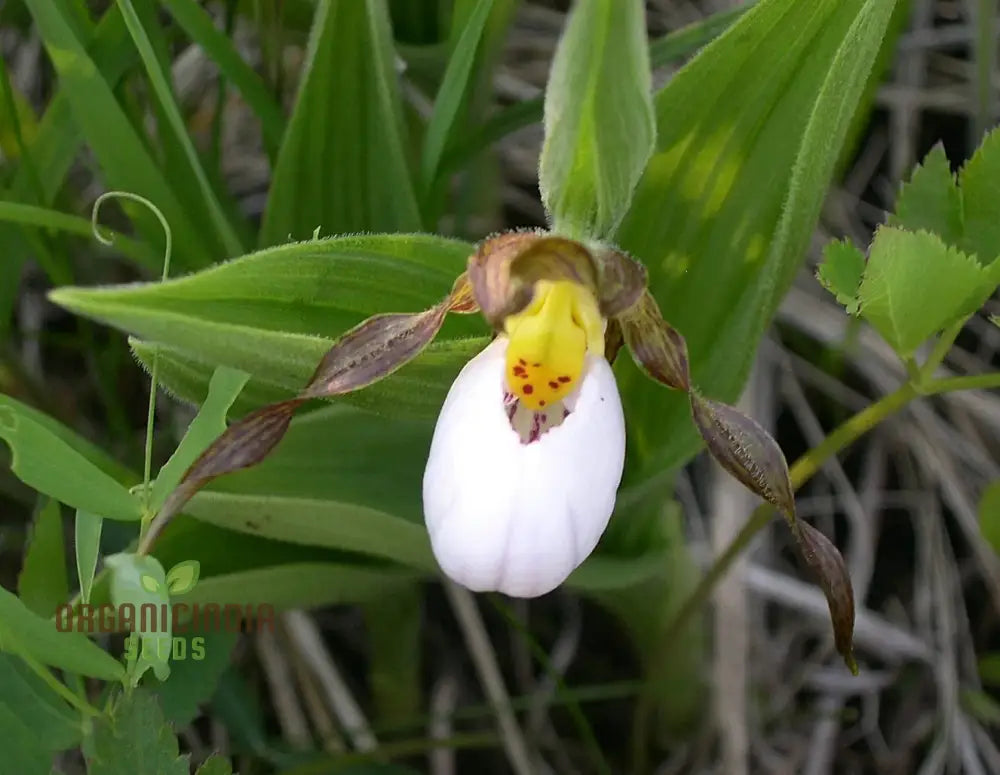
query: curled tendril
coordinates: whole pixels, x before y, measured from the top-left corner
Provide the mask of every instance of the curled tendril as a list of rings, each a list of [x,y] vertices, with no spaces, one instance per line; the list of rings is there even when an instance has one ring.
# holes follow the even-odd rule
[[[114,232],[110,231],[102,233],[98,219],[101,206],[107,200],[113,198],[129,200],[143,205],[157,217],[163,229],[165,237],[165,244],[162,275],[161,279],[165,281],[168,277],[172,250],[172,232],[166,218],[158,207],[150,200],[132,192],[115,190],[101,194],[94,202],[91,219],[91,225],[94,236],[101,243],[108,246],[112,245]]]
[[[98,219],[101,206],[106,200],[113,198],[130,200],[144,206],[156,216],[164,230],[165,240],[162,275],[163,281],[168,280],[172,247],[172,234],[168,221],[160,209],[151,200],[132,192],[115,190],[101,194],[94,202],[91,219],[91,225],[94,236],[101,243],[109,246],[113,244],[113,232],[102,233]],[[150,385],[144,457],[144,475],[142,491],[143,509],[142,532],[145,533],[153,515],[149,513],[151,493],[151,465],[155,401],[158,384],[158,348],[154,346],[150,375]]]

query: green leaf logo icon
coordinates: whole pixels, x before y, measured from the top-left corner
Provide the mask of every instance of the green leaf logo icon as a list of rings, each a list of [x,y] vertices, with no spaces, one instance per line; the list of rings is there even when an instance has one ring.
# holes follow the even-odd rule
[[[198,561],[194,560],[180,562],[172,568],[167,574],[166,579],[167,587],[171,594],[183,594],[189,591],[194,587],[198,580],[200,572],[200,565]]]

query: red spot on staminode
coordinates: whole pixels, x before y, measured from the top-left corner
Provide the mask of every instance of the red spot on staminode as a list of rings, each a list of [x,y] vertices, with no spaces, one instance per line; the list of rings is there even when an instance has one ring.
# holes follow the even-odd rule
[[[522,358],[520,359],[519,360],[519,364],[522,366],[526,366],[527,364],[526,360]]]
[[[532,364],[536,368],[541,366],[541,362],[537,362]]]
[[[549,387],[555,390],[559,388],[559,383],[555,381],[549,381]]]
[[[546,405],[546,401],[544,400],[540,400],[539,402],[539,406],[542,407],[543,407]]]
[[[529,395],[533,393],[533,386],[530,384],[525,384],[522,388],[524,394]]]
[[[513,366],[513,372],[515,376],[521,377],[526,376],[526,371],[524,367],[517,365]]]
[[[559,376],[558,378],[558,382],[563,383],[563,384],[568,383],[571,381],[571,377],[567,376]]]

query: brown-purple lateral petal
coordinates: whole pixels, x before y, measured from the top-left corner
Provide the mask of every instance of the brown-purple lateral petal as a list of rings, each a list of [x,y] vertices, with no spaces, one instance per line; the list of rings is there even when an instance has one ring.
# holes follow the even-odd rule
[[[843,557],[834,544],[821,532],[805,522],[798,522],[798,542],[802,555],[817,577],[826,597],[832,622],[836,649],[853,674],[858,675],[858,668],[853,653],[853,635],[855,619],[855,607],[852,583]]]
[[[449,312],[468,313],[477,310],[468,275],[463,273],[456,280],[448,297],[434,307],[419,313],[394,313],[375,316],[364,321],[340,337],[326,353],[307,386],[295,399],[265,406],[233,424],[214,441],[186,472],[177,488],[171,493],[145,536],[140,551],[147,551],[167,523],[201,487],[216,477],[258,464],[271,452],[284,435],[298,406],[309,399],[335,396],[363,388],[387,376],[413,359],[435,338]]]
[[[647,287],[648,273],[643,265],[623,252],[609,247],[601,247],[593,252],[598,270],[599,301],[602,314],[607,318],[612,318],[635,306],[639,301]]]
[[[192,464],[185,473],[180,483],[167,498],[145,536],[140,552],[149,548],[172,517],[179,512],[191,497],[206,484],[217,477],[256,465],[268,455],[283,437],[298,406],[304,402],[302,397],[262,407],[229,426]]]
[[[434,339],[449,308],[443,304],[420,313],[412,314],[399,313],[379,315],[364,321],[341,337],[325,355],[305,390],[299,395],[304,398],[314,398],[338,395],[365,387],[387,376],[415,357]]]
[[[774,439],[756,422],[728,405],[705,398],[692,391],[690,397],[694,421],[711,454],[726,470],[755,493],[776,507],[790,520],[794,521],[794,501],[785,458]]]
[[[623,331],[624,339],[635,361],[648,376],[672,389],[690,391],[691,387],[686,343],[680,333],[665,321],[654,298],[647,289],[634,305],[618,316]]]

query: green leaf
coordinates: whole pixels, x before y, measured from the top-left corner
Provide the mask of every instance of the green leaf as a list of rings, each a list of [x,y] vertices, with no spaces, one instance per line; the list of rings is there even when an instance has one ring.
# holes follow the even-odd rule
[[[422,163],[422,178],[425,192],[433,187],[441,160],[457,128],[461,110],[468,97],[469,90],[474,83],[473,74],[476,55],[494,4],[494,0],[476,0],[474,7],[468,15],[461,33],[448,61],[448,66],[436,96],[433,110],[424,139]]]
[[[216,364],[242,370],[253,376],[247,390],[263,387],[285,391],[283,398],[303,388],[335,338],[369,316],[383,312],[411,312],[429,308],[447,295],[473,247],[466,243],[419,235],[379,235],[319,240],[265,250],[187,277],[166,282],[104,289],[61,288],[49,294],[55,303],[168,346],[181,355],[177,362],[168,354],[164,366],[165,384],[191,401],[192,380],[206,378]],[[356,404],[399,415],[418,413],[426,417],[436,416],[448,387],[464,363],[488,342],[484,339],[467,340],[468,335],[486,333],[478,316],[451,317],[427,352],[385,381],[345,399]],[[179,365],[186,389],[171,382],[171,363]]]
[[[232,765],[228,759],[218,754],[213,754],[197,770],[196,775],[233,775]]]
[[[999,265],[985,269],[972,257],[946,245],[940,238],[927,232],[910,233],[893,227],[880,228],[871,247],[867,267],[859,291],[862,314],[903,358],[911,356],[922,342],[950,324],[975,311],[996,288]]]
[[[183,600],[189,604],[205,604],[209,603],[262,606],[269,605],[280,611],[300,607],[305,608],[323,605],[354,604],[373,599],[383,592],[387,584],[415,578],[414,572],[345,564],[292,563],[259,568],[204,578]]]
[[[69,595],[62,517],[59,503],[48,498],[38,511],[22,570],[18,578],[18,594],[27,607],[40,616],[51,617],[59,605],[67,600]]]
[[[196,518],[229,529],[280,540],[359,552],[399,562],[409,567],[429,571],[437,569],[431,554],[427,533],[423,527],[405,519],[359,505],[329,500],[259,495],[244,495],[203,492],[193,498],[185,511]]]
[[[984,538],[998,555],[1000,555],[1000,481],[994,481],[984,491],[979,502],[978,513],[980,530]]]
[[[200,707],[211,699],[223,673],[229,665],[231,656],[239,637],[238,633],[222,631],[214,632],[194,632],[174,636],[175,640],[184,639],[183,658],[173,660],[170,678],[164,683],[154,683],[147,685],[157,696],[165,716],[170,722],[180,726],[189,724],[197,717]]]
[[[68,749],[77,744],[82,736],[83,730],[79,714],[65,702],[36,674],[21,660],[9,655],[0,654],[0,686],[4,687],[0,698],[0,709],[6,709],[14,713],[28,729],[33,731],[40,746],[49,751],[60,751]],[[3,737],[5,745],[10,741],[10,737]]]
[[[49,101],[30,147],[44,195],[40,204],[51,205],[65,182],[65,178],[73,162],[78,156],[83,140],[80,128],[73,118],[68,87],[61,85]],[[110,8],[84,44],[104,81],[113,89],[136,59],[136,53],[120,13],[116,8]],[[13,186],[13,193],[20,197],[31,189],[30,170],[23,168],[18,170]]]
[[[80,633],[71,631],[60,631],[52,621],[40,617],[33,613],[16,597],[0,586],[0,650],[9,653],[27,653],[41,663],[82,675],[109,680],[117,680],[123,673],[122,665]],[[64,617],[57,617],[62,625],[66,624]]]
[[[120,694],[114,701],[109,715],[101,716],[94,724],[84,741],[83,750],[87,765],[87,775],[135,775],[142,773],[161,775],[189,775],[188,755],[180,756],[177,738],[164,718],[153,693],[140,689]]]
[[[896,203],[896,213],[888,219],[888,224],[912,231],[926,230],[936,234],[948,244],[961,247],[963,230],[962,197],[943,147],[939,142],[927,155],[920,166],[916,168],[909,181],[903,185]]]
[[[169,494],[179,483],[183,475],[205,449],[225,430],[227,413],[249,378],[246,373],[224,367],[215,370],[208,388],[207,396],[177,448],[158,473],[152,489],[150,508],[154,513],[160,509]]]
[[[858,292],[865,268],[865,258],[861,251],[847,240],[829,242],[824,249],[823,260],[819,268],[817,278],[824,287],[836,297],[837,301],[846,307],[848,314],[857,315],[859,308]]]
[[[38,226],[63,231],[90,239],[94,236],[90,219],[64,213],[52,209],[15,202],[0,201],[0,221],[25,225]],[[111,231],[108,235],[113,240],[116,248],[129,257],[147,267],[159,267],[162,262],[162,256],[154,255],[146,244]]]
[[[130,640],[135,659],[130,659],[130,685],[135,687],[146,670],[152,668],[158,680],[165,681],[170,674],[170,660],[172,645],[172,617],[169,613],[164,617],[158,616],[169,604],[170,600],[163,567],[155,557],[121,553],[106,557],[105,564],[110,572],[111,601],[118,611],[122,605],[134,605],[134,618],[131,629],[138,637],[138,641]],[[152,606],[153,616],[142,616],[143,606]]]
[[[102,77],[94,61],[56,4],[43,0],[27,0],[26,4],[31,12],[68,100],[71,115],[82,131],[99,162],[109,185],[139,194],[156,203],[170,224],[175,238],[179,263],[189,266],[202,265],[227,254],[220,244],[214,243],[198,230],[160,170],[143,141],[119,105],[110,86]],[[137,224],[157,245],[162,238],[160,226],[151,215],[142,210],[123,205],[135,218]]]
[[[53,771],[53,752],[46,747],[42,731],[29,727],[20,717],[19,709],[12,709],[0,697],[0,737],[4,742],[4,765],[8,771],[17,775],[50,775]]]
[[[473,156],[518,130],[542,121],[544,109],[544,97],[522,101],[498,110],[475,131],[465,138],[456,138],[456,148],[445,157],[444,169],[463,169]],[[756,0],[752,0],[747,4],[715,14],[674,31],[650,43],[649,52],[651,67],[655,69],[667,65],[693,53],[725,31],[733,22],[745,13]]]
[[[194,190],[199,196],[199,201],[188,201],[189,205],[197,210],[203,209],[208,215],[207,222],[211,224],[219,244],[223,245],[227,256],[238,255],[243,252],[237,235],[227,218],[207,176],[185,126],[184,120],[174,99],[172,88],[143,25],[130,0],[117,0],[117,4],[143,61],[154,94],[175,142],[179,145],[188,171],[192,174],[197,185]],[[159,131],[166,131],[166,127],[161,126]]]
[[[363,231],[418,231],[421,223],[405,151],[404,130],[393,57],[391,30],[384,0],[322,0],[318,3],[310,35],[298,98],[276,163],[260,236],[261,247],[309,237],[318,230],[324,235]]]
[[[103,521],[102,517],[89,512],[77,509],[75,517],[75,554],[81,601],[86,604],[89,600],[100,550]]]
[[[994,129],[983,141],[972,157],[964,166],[959,175],[964,215],[964,248],[976,255],[982,264],[991,264],[1000,254],[1000,220],[997,216],[997,203],[1000,199],[1000,129]]]
[[[667,319],[687,340],[693,383],[708,397],[733,402],[742,388],[762,334],[803,259],[850,125],[872,76],[877,52],[897,3],[887,0],[762,0],[674,76],[656,97],[657,145],[618,233],[619,244],[648,267],[650,287]],[[677,465],[699,450],[686,395],[669,393],[647,381],[625,357],[617,359],[616,372],[629,419],[630,486]]]
[[[11,402],[6,405],[0,404],[0,435],[10,447],[13,455],[11,468],[21,481],[38,491],[72,507],[98,513],[110,518],[135,521],[141,517],[140,504],[124,487],[99,469],[48,429],[23,412]]]
[[[361,390],[338,398],[338,402],[395,418],[433,420],[439,412],[448,388],[464,365],[490,342],[485,336],[470,339],[438,341],[431,344],[412,362],[382,381]],[[207,388],[213,367],[180,350],[167,351],[166,358],[161,345],[160,378],[165,389],[180,399],[196,405]],[[313,372],[303,363],[300,379],[270,379],[269,364],[263,364],[262,376],[251,380],[234,406],[234,414],[241,415],[267,404],[291,398],[307,381]],[[147,371],[151,365],[152,346],[133,341],[133,349]],[[315,357],[314,365],[323,356],[321,351]],[[326,347],[332,345],[332,340],[326,340]]]
[[[576,0],[557,48],[545,94],[545,139],[540,157],[539,184],[543,202],[556,231],[578,238],[610,238],[629,206],[632,193],[654,146],[656,134],[651,92],[651,79],[643,3],[636,0]]]
[[[164,4],[179,25],[192,40],[203,49],[224,76],[238,91],[259,120],[265,145],[271,152],[276,152],[284,132],[284,118],[281,108],[274,99],[263,80],[242,57],[228,37],[216,27],[208,13],[194,0],[165,0]]]
[[[121,483],[136,483],[140,478],[113,459],[104,451],[48,415],[5,395],[0,394],[0,415],[5,410],[9,410],[20,416],[27,418],[56,437],[103,472]]]

